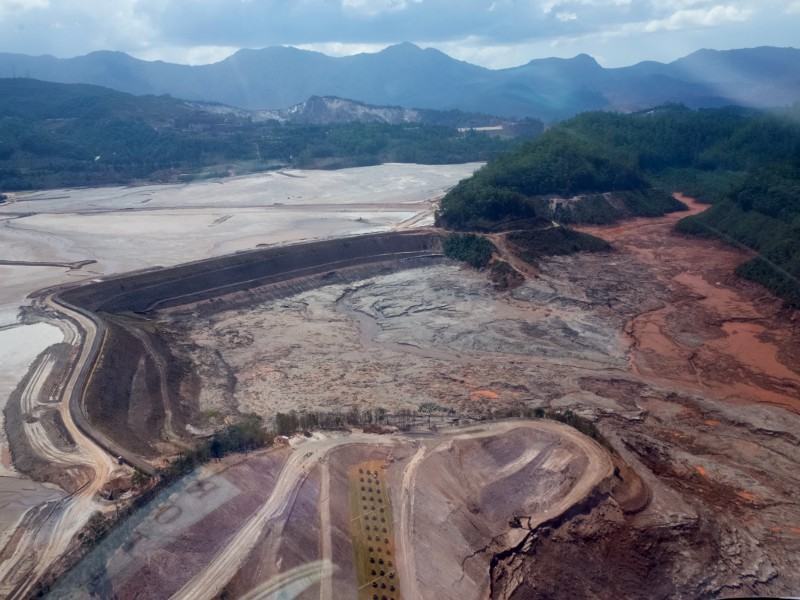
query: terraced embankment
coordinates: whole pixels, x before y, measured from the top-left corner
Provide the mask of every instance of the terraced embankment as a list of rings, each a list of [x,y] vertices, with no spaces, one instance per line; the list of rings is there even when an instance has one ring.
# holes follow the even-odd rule
[[[435,233],[410,231],[393,233],[377,234],[255,250],[183,264],[172,268],[148,271],[111,278],[89,285],[72,288],[58,295],[60,300],[87,311],[109,313],[131,312],[140,313],[176,305],[200,301],[264,285],[366,265],[440,255],[440,237]]]
[[[153,472],[151,461],[180,445],[188,418],[195,409],[190,398],[179,390],[191,368],[176,358],[148,315],[153,310],[189,304],[200,310],[213,308],[216,298],[226,294],[226,304],[247,300],[247,291],[258,286],[278,298],[328,282],[338,282],[436,261],[440,256],[440,236],[432,231],[377,234],[287,246],[260,249],[180,265],[172,268],[144,271],[64,289],[52,296],[52,303],[75,318],[90,319],[97,333],[89,337],[90,357],[79,365],[79,383],[75,386],[70,405],[75,423],[107,451],[146,472]]]

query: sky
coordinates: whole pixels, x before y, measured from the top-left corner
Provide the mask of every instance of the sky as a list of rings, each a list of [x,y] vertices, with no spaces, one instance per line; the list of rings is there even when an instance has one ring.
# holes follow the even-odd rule
[[[149,60],[197,64],[219,61],[241,48],[291,45],[338,55],[377,51],[392,44],[408,40],[424,47],[434,47],[460,59],[493,68],[513,66],[547,56],[571,57],[582,52],[592,55],[604,66],[624,66],[644,60],[670,61],[701,48],[725,49],[766,45],[800,47],[800,0],[0,0],[0,51],[70,57],[96,50],[118,50]]]

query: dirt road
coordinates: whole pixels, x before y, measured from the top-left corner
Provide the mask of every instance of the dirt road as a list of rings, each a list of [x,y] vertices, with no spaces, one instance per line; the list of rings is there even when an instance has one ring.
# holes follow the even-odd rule
[[[525,516],[525,527],[511,528],[494,538],[485,540],[486,546],[482,552],[472,553],[463,548],[465,559],[461,564],[463,570],[467,559],[477,559],[486,564],[478,570],[489,572],[489,557],[493,551],[498,551],[494,544],[503,549],[518,545],[529,532],[544,523],[560,516],[573,506],[584,500],[603,482],[613,475],[613,466],[608,452],[592,440],[573,429],[557,422],[538,420],[534,421],[510,421],[495,423],[490,426],[471,427],[447,436],[435,445],[420,448],[409,462],[404,471],[401,495],[403,500],[399,531],[401,546],[399,565],[403,598],[434,598],[441,590],[431,589],[430,582],[421,582],[417,575],[417,558],[415,554],[415,538],[418,545],[420,538],[413,528],[416,520],[414,494],[416,475],[425,462],[440,453],[452,453],[454,442],[475,441],[484,438],[503,436],[515,430],[526,429],[533,439],[544,433],[556,436],[559,446],[565,447],[572,446],[580,452],[575,453],[585,458],[585,465],[565,494],[551,501],[544,501],[539,511]],[[514,474],[550,455],[550,448],[535,448],[523,452],[516,459],[496,469],[493,474],[493,481],[510,480]],[[477,589],[470,586],[470,597],[488,598],[490,590],[488,578],[478,583]],[[463,582],[465,573],[461,572],[453,585],[453,591]]]
[[[402,503],[400,507],[401,513],[398,531],[398,543],[400,544],[401,570],[405,574],[401,579],[401,592],[405,598],[420,598],[416,573],[412,536],[412,525],[414,505],[414,492],[416,472],[425,456],[426,449],[423,445],[416,452],[403,471],[401,490]]]
[[[320,543],[322,563],[326,565],[333,565],[331,521],[330,486],[330,470],[326,459],[321,462],[321,477],[319,510],[320,524]],[[329,569],[320,582],[320,600],[333,600],[332,571]]]
[[[51,304],[51,308],[55,308],[78,325],[84,336],[73,336],[70,341],[81,346],[79,357],[70,371],[57,408],[64,426],[75,444],[73,451],[66,451],[55,446],[40,422],[25,423],[26,437],[37,457],[66,470],[76,466],[90,469],[92,474],[87,482],[76,491],[49,508],[42,516],[26,524],[24,533],[9,555],[0,565],[0,580],[4,593],[11,598],[25,598],[41,576],[68,548],[74,536],[100,506],[95,498],[110,479],[117,466],[112,458],[78,428],[74,421],[70,403],[79,383],[81,370],[93,354],[92,344],[97,331],[93,322],[79,313]],[[54,363],[51,355],[42,360],[21,395],[21,408],[24,414],[33,414],[39,402],[50,400],[42,397],[44,384]]]
[[[392,444],[392,439],[362,434],[354,434],[344,437],[331,438],[301,444],[283,466],[273,491],[266,503],[255,513],[207,566],[204,570],[196,575],[172,596],[173,600],[195,600],[215,598],[228,582],[239,570],[258,542],[264,528],[273,519],[281,518],[292,504],[301,485],[308,474],[334,448],[357,443]],[[320,532],[323,536],[330,535],[330,530]]]
[[[325,483],[324,462],[333,450],[359,444],[371,446],[391,446],[409,441],[403,438],[356,433],[300,443],[282,468],[272,494],[259,510],[254,513],[209,564],[172,596],[173,600],[184,599],[210,599],[215,597],[238,572],[258,543],[270,521],[284,518],[293,506],[298,492],[309,473],[323,462],[323,475],[320,494],[320,510],[322,515],[329,510],[330,482]],[[443,450],[455,440],[470,440],[500,435],[515,429],[526,428],[532,433],[546,432],[574,445],[587,460],[586,467],[567,495],[538,514],[531,516],[531,527],[556,516],[584,498],[593,488],[612,474],[612,466],[607,452],[594,442],[570,428],[557,423],[544,421],[512,421],[471,428],[420,445],[403,470],[401,488],[397,493],[402,499],[399,518],[400,526],[398,533],[401,543],[397,566],[400,581],[404,598],[424,598],[426,593],[418,588],[416,574],[416,559],[411,535],[414,516],[415,472],[428,456]],[[320,542],[323,564],[331,560],[330,538],[331,534],[331,522],[323,516],[320,521]],[[331,598],[330,574],[322,578],[320,589],[321,598]],[[521,466],[518,460],[513,467],[519,470]]]

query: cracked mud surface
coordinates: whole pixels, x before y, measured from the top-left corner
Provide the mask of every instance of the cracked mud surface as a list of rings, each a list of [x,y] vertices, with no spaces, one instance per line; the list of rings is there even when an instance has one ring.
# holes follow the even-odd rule
[[[757,286],[734,277],[733,270],[747,256],[720,243],[685,238],[670,231],[679,214],[660,219],[636,220],[615,227],[586,229],[615,245],[612,253],[557,257],[540,262],[538,275],[510,293],[495,293],[483,274],[447,264],[399,272],[350,284],[323,287],[281,300],[264,300],[245,310],[224,310],[202,317],[178,311],[162,314],[162,322],[182,354],[198,366],[202,410],[256,412],[270,418],[276,411],[381,407],[397,411],[431,402],[475,417],[518,406],[568,408],[593,419],[629,469],[640,477],[647,494],[620,490],[596,498],[563,521],[549,523],[495,555],[491,568],[491,593],[498,598],[563,597],[565,590],[578,597],[709,597],[796,593],[800,586],[800,474],[800,416],[800,334],[797,317]],[[691,211],[703,209],[690,201]]]
[[[249,309],[218,313],[204,320],[180,317],[168,322],[196,363],[204,381],[199,404],[206,409],[225,408],[271,416],[275,411],[381,406],[389,409],[414,408],[426,402],[473,412],[475,394],[493,398],[487,409],[523,403],[543,404],[576,388],[572,371],[626,370],[625,340],[607,323],[586,312],[580,304],[546,305],[536,300],[543,295],[569,294],[571,290],[556,290],[551,282],[531,282],[510,296],[497,296],[483,275],[446,265],[404,271],[348,285],[327,286],[286,299],[268,302]],[[235,388],[228,393],[220,374],[235,373]]]

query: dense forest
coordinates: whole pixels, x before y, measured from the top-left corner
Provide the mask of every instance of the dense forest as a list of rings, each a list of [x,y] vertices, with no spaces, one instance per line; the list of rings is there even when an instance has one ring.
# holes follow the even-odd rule
[[[243,116],[241,112],[209,111],[170,97],[134,96],[95,86],[56,84],[27,79],[0,79],[0,191],[131,182],[139,180],[184,180],[200,176],[215,176],[281,167],[330,168],[371,165],[386,162],[410,162],[434,164],[482,161],[496,156],[513,145],[515,141],[438,125],[361,123],[315,125],[260,121]]]
[[[440,225],[459,230],[491,230],[516,228],[521,220],[555,219],[567,223],[601,223],[632,215],[653,216],[680,209],[680,204],[670,198],[669,192],[682,191],[714,205],[706,213],[682,220],[677,227],[682,232],[719,237],[758,251],[760,256],[739,267],[740,274],[761,283],[794,305],[800,305],[800,105],[783,111],[763,112],[739,108],[691,110],[681,106],[668,106],[636,114],[586,113],[552,128],[542,136],[493,161],[452,190],[443,200],[438,218]]]

